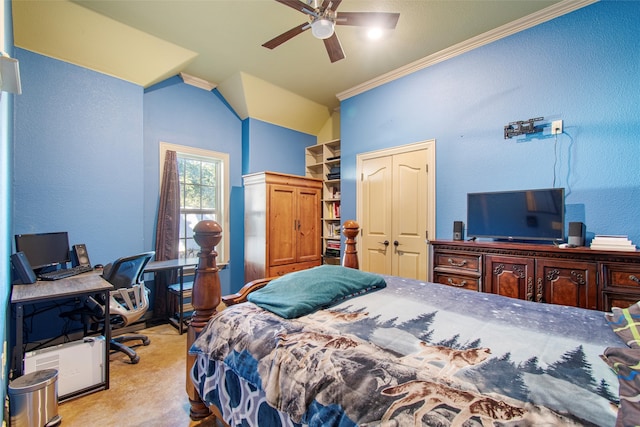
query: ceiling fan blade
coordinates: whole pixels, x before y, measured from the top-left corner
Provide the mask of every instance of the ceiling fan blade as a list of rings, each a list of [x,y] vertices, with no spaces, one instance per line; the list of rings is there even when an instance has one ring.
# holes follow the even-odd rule
[[[277,47],[283,43],[300,34],[304,31],[310,28],[309,23],[304,23],[291,29],[262,44],[262,46],[269,49],[273,49]]]
[[[377,12],[337,12],[336,24],[339,25],[364,26],[375,26],[386,29],[394,29],[396,26],[400,15],[399,13]]]
[[[340,42],[335,32],[331,37],[323,40],[326,49],[329,56],[331,62],[333,63],[340,60],[346,58]]]
[[[331,5],[330,10],[336,11],[336,10],[340,4],[341,4],[342,0],[324,0],[321,7],[322,10],[326,10]]]
[[[309,15],[316,16],[314,8],[303,2],[299,0],[275,0],[278,2],[299,11]]]

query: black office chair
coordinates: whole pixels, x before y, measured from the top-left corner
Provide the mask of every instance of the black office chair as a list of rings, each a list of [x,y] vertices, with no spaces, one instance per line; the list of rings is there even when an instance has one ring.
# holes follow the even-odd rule
[[[143,272],[146,265],[156,253],[152,251],[117,259],[104,267],[102,277],[113,285],[115,289],[110,292],[110,299],[108,304],[111,322],[111,326],[115,329],[124,327],[140,319],[149,308],[149,291],[144,284]],[[122,352],[129,356],[132,364],[138,363],[140,358],[132,348],[128,347],[123,343],[141,339],[143,345],[149,345],[150,341],[147,336],[139,334],[129,334],[112,337],[110,344],[110,350]]]

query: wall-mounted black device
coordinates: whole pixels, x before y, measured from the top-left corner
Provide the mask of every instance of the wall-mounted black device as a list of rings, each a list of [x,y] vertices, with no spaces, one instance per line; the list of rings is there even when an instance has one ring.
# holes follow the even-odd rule
[[[542,128],[538,126],[534,126],[536,121],[540,121],[544,119],[544,117],[537,117],[524,121],[520,121],[510,122],[508,125],[504,126],[504,139],[508,139],[518,135],[535,133],[542,132]]]

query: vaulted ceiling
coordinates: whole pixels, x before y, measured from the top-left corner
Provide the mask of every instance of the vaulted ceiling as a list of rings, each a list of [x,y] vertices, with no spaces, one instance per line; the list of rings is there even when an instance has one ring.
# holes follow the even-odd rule
[[[595,0],[368,0],[343,0],[337,11],[380,11],[401,13],[396,28],[385,33],[382,39],[375,41],[368,40],[362,27],[339,25],[335,29],[347,58],[331,64],[322,41],[306,31],[272,50],[260,46],[266,41],[308,20],[306,15],[273,0],[156,0],[134,1],[106,0],[13,0],[14,36],[16,46],[104,73],[147,87],[180,73],[200,84],[217,86],[242,119],[249,116],[272,122],[280,121],[272,116],[307,116],[308,124],[282,125],[315,134],[341,100],[363,89],[544,21],[589,4]]]

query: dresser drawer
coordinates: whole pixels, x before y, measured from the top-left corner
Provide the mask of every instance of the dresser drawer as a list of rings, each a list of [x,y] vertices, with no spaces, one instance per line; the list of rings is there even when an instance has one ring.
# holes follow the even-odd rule
[[[635,264],[616,264],[604,263],[602,266],[602,282],[603,290],[610,287],[623,288],[629,288],[635,290],[640,294],[640,265]]]
[[[445,268],[450,270],[453,269],[468,272],[480,273],[481,259],[481,255],[468,254],[448,253],[445,252],[441,253],[436,252],[434,255],[434,268]]]
[[[623,308],[627,308],[634,304],[640,300],[639,296],[636,294],[630,294],[603,292],[602,311],[609,312],[611,311],[612,307]]]
[[[434,272],[433,282],[449,286],[471,290],[476,291],[480,291],[480,280],[479,278],[453,274],[448,273]]]
[[[309,261],[311,262],[306,262],[289,264],[277,266],[273,266],[268,269],[268,273],[267,277],[274,277],[281,276],[285,274],[297,271],[308,269],[317,266],[321,265],[321,261]]]

